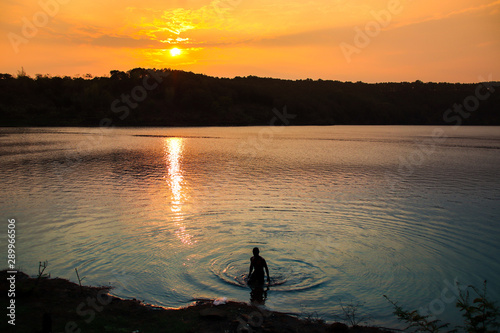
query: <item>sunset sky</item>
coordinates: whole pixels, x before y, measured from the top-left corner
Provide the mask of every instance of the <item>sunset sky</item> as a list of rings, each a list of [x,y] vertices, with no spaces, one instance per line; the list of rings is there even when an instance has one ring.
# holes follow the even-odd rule
[[[500,0],[455,0],[451,1],[411,0],[190,0],[59,0],[3,0],[1,8],[1,72],[15,74],[23,67],[28,74],[74,75],[78,74],[107,75],[110,70],[128,70],[136,67],[180,69],[220,77],[228,77],[252,75],[292,79],[325,79],[373,82],[394,81],[479,82],[481,77],[500,80]]]

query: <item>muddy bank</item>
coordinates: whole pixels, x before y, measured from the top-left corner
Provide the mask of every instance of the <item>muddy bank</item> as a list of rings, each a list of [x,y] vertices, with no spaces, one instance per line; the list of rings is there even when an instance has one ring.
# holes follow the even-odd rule
[[[311,320],[301,319],[291,315],[267,310],[250,304],[228,301],[227,303],[215,306],[212,300],[198,300],[188,307],[177,309],[168,309],[149,305],[134,299],[130,300],[122,299],[109,295],[110,288],[105,286],[98,287],[82,286],[61,278],[35,279],[19,271],[15,276],[15,297],[3,297],[6,315],[13,311],[5,308],[10,306],[11,299],[15,299],[14,320],[15,326],[10,324],[12,316],[3,321],[0,328],[2,332],[127,332],[143,333],[150,332],[198,332],[202,333],[219,332],[349,332],[390,332],[389,330],[372,327],[349,327],[340,323],[325,323],[320,320]],[[7,271],[1,271],[0,276],[0,294],[7,295],[12,288]]]

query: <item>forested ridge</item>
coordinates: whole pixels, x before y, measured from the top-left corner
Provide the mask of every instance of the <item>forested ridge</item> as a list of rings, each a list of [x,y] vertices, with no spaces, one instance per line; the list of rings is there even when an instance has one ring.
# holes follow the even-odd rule
[[[250,76],[246,77],[220,78],[176,70],[152,70],[138,68],[125,72],[113,70],[107,77],[51,77],[47,75],[37,75],[32,78],[22,72],[15,76],[0,73],[0,126],[217,126],[282,125],[274,119],[277,112],[286,114],[290,125],[487,125],[500,125],[500,82],[487,82],[470,84],[456,83],[424,83],[420,81],[410,82],[369,84],[361,82],[344,82],[328,80],[287,80]]]

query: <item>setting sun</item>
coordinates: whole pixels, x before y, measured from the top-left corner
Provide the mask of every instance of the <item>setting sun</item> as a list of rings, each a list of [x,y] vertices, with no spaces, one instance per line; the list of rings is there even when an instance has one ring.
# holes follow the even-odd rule
[[[178,48],[172,48],[170,51],[170,55],[173,57],[177,56],[181,54],[181,50]]]

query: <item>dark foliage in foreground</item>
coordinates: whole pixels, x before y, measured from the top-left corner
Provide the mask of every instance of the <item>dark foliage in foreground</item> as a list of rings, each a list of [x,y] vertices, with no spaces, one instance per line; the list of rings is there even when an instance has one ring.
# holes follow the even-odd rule
[[[368,84],[325,80],[286,80],[254,77],[218,78],[175,70],[149,70],[137,68],[127,72],[111,71],[110,77],[54,77],[38,75],[34,78],[29,77],[22,71],[15,77],[8,74],[0,74],[0,125],[5,126],[208,126],[283,125],[283,119],[274,119],[278,110],[282,115],[284,106],[288,114],[296,117],[286,119],[293,125],[371,124],[406,125],[500,125],[500,82],[477,84],[405,82]]]
[[[464,290],[460,290],[456,306],[460,310],[465,325],[445,332],[452,333],[457,332],[459,328],[471,333],[492,333],[499,332],[500,324],[499,320],[500,314],[500,308],[487,295],[487,282],[484,281],[482,291],[472,285],[467,286]],[[423,332],[436,333],[441,332],[449,327],[450,323],[443,323],[438,319],[434,319],[434,317],[426,314],[421,314],[416,310],[411,311],[405,310],[395,302],[391,301],[385,294],[384,297],[394,306],[394,313],[399,319],[408,325],[406,329],[415,332]],[[470,297],[474,295],[470,292],[474,291],[475,298]]]

